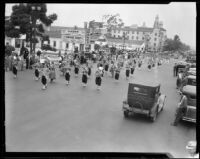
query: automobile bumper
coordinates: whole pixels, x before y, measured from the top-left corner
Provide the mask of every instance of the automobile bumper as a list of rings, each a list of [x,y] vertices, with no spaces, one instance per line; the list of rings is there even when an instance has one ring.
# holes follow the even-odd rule
[[[189,118],[187,117],[183,117],[182,120],[190,122],[196,123],[196,119]]]
[[[128,104],[123,104],[122,110],[124,111],[128,111],[134,113],[140,114],[149,115],[149,110],[144,110],[136,108],[131,107],[130,108]]]

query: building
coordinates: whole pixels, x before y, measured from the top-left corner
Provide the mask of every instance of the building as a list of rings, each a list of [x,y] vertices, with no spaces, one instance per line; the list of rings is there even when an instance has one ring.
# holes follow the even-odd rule
[[[123,38],[125,34],[125,36],[128,40],[125,42],[130,43],[131,43],[131,39],[133,41],[143,41],[145,44],[145,49],[149,51],[153,51],[157,52],[158,51],[162,51],[162,48],[164,44],[164,42],[166,38],[166,29],[163,28],[163,24],[159,19],[158,15],[157,15],[154,22],[154,26],[152,28],[150,27],[146,27],[145,23],[140,27],[139,27],[136,25],[128,26],[121,28],[112,29],[111,32],[111,37],[116,38]]]

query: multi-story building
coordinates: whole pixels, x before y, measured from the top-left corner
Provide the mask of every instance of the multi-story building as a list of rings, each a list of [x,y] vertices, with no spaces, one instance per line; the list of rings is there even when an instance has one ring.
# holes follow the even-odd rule
[[[76,48],[78,51],[82,51],[84,50],[85,38],[85,32],[84,28],[74,27],[65,27],[55,26],[51,26],[48,31],[44,32],[48,35],[49,35],[49,44],[53,47],[54,47],[62,52],[67,50],[74,51]]]
[[[163,27],[163,24],[159,19],[158,15],[157,15],[154,22],[154,26],[152,28],[150,27],[146,27],[144,22],[143,26],[139,27],[136,25],[131,26],[127,27],[112,29],[111,32],[111,36],[114,38],[124,38],[124,34],[128,41],[126,42],[129,42],[131,40],[141,42],[141,43],[144,42],[146,50],[153,51],[162,51],[162,48],[164,44],[164,42],[166,38],[166,31]]]

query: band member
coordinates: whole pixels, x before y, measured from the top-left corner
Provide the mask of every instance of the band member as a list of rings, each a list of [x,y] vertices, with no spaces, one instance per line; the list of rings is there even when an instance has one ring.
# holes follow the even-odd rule
[[[106,75],[107,73],[109,68],[109,64],[108,61],[106,61],[104,67]]]
[[[128,62],[127,61],[126,68],[126,79],[130,78],[129,77],[130,71],[130,66]]]
[[[134,62],[132,62],[131,65],[131,75],[132,77],[135,70],[135,66],[136,67]]]
[[[38,81],[39,79],[39,68],[38,67],[40,66],[36,65],[35,68],[34,75],[35,73],[35,80]]]
[[[142,62],[140,59],[138,62],[138,66],[139,70],[141,70]]]
[[[87,63],[88,72],[87,70],[88,74],[88,78],[89,77],[91,76],[91,72],[92,64],[91,60],[88,60]]]
[[[70,79],[70,74],[71,68],[67,68],[65,75],[66,85],[69,85]]]
[[[86,87],[87,83],[88,75],[87,77],[88,72],[87,72],[86,68],[84,68],[82,74],[82,79],[83,87]]]
[[[148,70],[151,70],[151,63],[152,62],[148,61]]]
[[[56,79],[55,67],[53,65],[51,68],[50,66],[50,70],[49,77],[51,84],[55,78]]]
[[[115,74],[115,80],[117,80],[118,82],[120,73],[120,68],[119,65],[116,69]]]
[[[102,82],[101,75],[102,77],[101,73],[102,72],[98,69],[95,74],[96,78],[95,77],[95,82],[97,86],[97,90],[100,90],[101,82]]]
[[[45,90],[47,87],[47,78],[45,74],[45,71],[43,70],[41,78],[41,81],[43,85],[42,89]]]
[[[111,65],[110,70],[112,78],[114,78],[115,66],[113,61],[111,61]]]
[[[77,60],[75,60],[75,66],[73,67],[75,67],[74,71],[75,73],[75,77],[78,77],[79,69],[79,65]]]
[[[14,62],[13,64],[13,68],[12,71],[15,79],[16,78],[17,78],[18,69],[17,68],[17,62]]]

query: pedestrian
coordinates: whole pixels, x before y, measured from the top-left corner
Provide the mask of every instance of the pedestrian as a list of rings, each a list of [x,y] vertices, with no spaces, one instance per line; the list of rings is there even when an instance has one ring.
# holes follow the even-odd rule
[[[75,75],[75,77],[78,77],[79,69],[79,65],[77,60],[76,59],[74,63],[75,63],[74,69]]]
[[[176,83],[176,89],[179,89],[180,90],[182,83],[182,73],[180,72],[179,71]]]
[[[9,58],[6,54],[5,59],[5,71],[7,72],[9,69]]]
[[[16,60],[13,64],[13,68],[12,71],[15,79],[16,77],[17,79],[18,67],[17,69],[17,64]]]
[[[97,86],[97,90],[100,90],[101,82],[102,82],[101,75],[102,77],[100,69],[96,69],[98,70],[95,72],[96,79],[95,77],[95,82]]]
[[[178,122],[181,120],[185,113],[187,109],[187,104],[188,100],[186,96],[187,95],[185,95],[181,92],[180,91],[181,96],[180,103],[178,105],[177,110],[176,108],[175,118],[173,122],[174,123],[170,123],[172,124],[170,125],[177,126]]]
[[[69,85],[70,79],[70,74],[71,68],[67,68],[65,75],[66,85]]]
[[[198,150],[197,143],[196,141],[189,141],[187,145],[186,144],[186,149],[189,154],[186,158],[199,158],[199,154]]]
[[[42,88],[44,91],[47,87],[47,79],[46,74],[44,69],[42,72],[41,81],[43,86]]]
[[[37,64],[35,67],[34,75],[35,73],[35,80],[38,81],[39,79],[39,69]]]
[[[86,87],[87,83],[88,76],[87,73],[88,75],[86,68],[84,66],[82,74],[82,81],[83,87]]]
[[[119,79],[120,72],[120,68],[119,65],[116,69],[115,74],[115,80],[118,81]]]
[[[177,72],[176,66],[177,68],[177,64],[176,62],[173,68],[173,72],[174,78],[176,75],[176,70]]]

